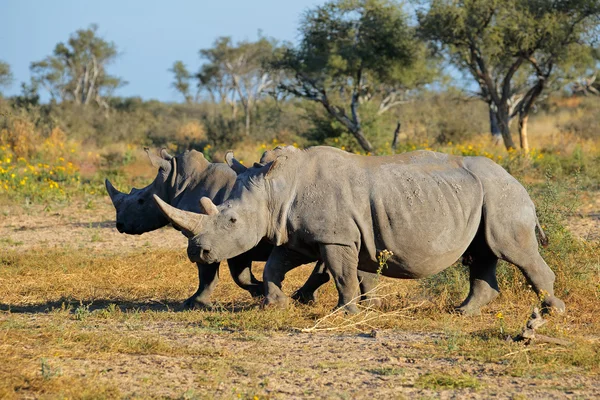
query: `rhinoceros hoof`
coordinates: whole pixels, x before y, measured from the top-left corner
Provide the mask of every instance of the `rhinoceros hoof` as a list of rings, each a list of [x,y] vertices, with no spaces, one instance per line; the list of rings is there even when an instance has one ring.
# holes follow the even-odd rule
[[[204,301],[199,300],[194,297],[191,297],[185,301],[182,305],[183,310],[209,310],[213,307],[212,303]]]
[[[465,305],[467,306],[463,306],[455,307],[454,311],[458,314],[465,316],[477,316],[481,315],[481,311],[480,307],[476,307]]]
[[[296,301],[300,302],[302,304],[312,304],[316,303],[316,297],[314,293],[309,293],[298,290],[292,294],[291,298]]]
[[[287,297],[283,296],[269,296],[264,298],[261,304],[261,307],[264,308],[276,307],[279,308],[287,308],[289,301]]]
[[[361,304],[365,306],[365,307],[372,308],[376,309],[381,308],[382,304],[382,300],[378,298],[369,298],[364,300],[363,301],[362,299]]]
[[[348,304],[342,305],[338,305],[338,307],[333,311],[340,309],[342,309],[346,315],[354,315],[359,313],[359,310],[356,304],[350,303]]]
[[[263,296],[264,296],[264,289],[262,283],[255,288],[250,289],[249,291],[252,298],[259,298]]]
[[[564,312],[566,308],[564,302],[558,298],[554,296],[549,296],[544,299],[542,303],[542,312],[545,313],[551,313],[555,311],[562,313]]]

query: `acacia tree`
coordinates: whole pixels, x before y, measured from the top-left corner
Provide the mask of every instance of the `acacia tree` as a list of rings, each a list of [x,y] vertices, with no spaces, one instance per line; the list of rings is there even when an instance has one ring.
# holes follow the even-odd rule
[[[370,152],[374,149],[363,130],[360,112],[361,105],[370,102],[378,102],[376,117],[403,103],[409,90],[432,80],[433,71],[427,59],[424,46],[416,39],[414,29],[409,24],[409,18],[397,2],[385,0],[340,0],[326,3],[311,10],[305,14],[300,27],[301,40],[298,46],[287,48],[279,59],[272,63],[273,67],[285,71],[288,77],[278,88],[299,97],[320,103],[332,118],[340,122],[353,135],[364,150]]]
[[[244,41],[234,44],[230,37],[221,37],[216,40],[212,48],[200,50],[200,55],[205,61],[197,75],[199,88],[208,92],[214,101],[229,103],[232,107],[234,118],[237,110],[237,101],[241,103],[245,116],[245,129],[246,135],[250,135],[251,116],[257,101],[274,85],[270,74],[263,65],[272,55],[276,48],[276,41],[261,36],[256,42]]]
[[[424,9],[418,12],[421,34],[446,54],[450,61],[461,70],[468,72],[479,86],[482,96],[490,106],[490,116],[497,121],[507,150],[515,147],[509,124],[511,118],[518,116],[521,148],[528,150],[527,123],[531,110],[551,81],[562,71],[567,71],[562,66],[589,50],[590,40],[597,38],[600,3],[596,0],[433,0],[426,1]],[[518,76],[522,76],[520,89],[516,83]]]
[[[192,97],[190,94],[190,83],[192,76],[187,69],[185,65],[182,61],[178,60],[173,65],[169,72],[173,72],[175,81],[170,85],[178,92],[182,95],[187,103],[192,103]]]
[[[52,55],[41,61],[33,62],[30,66],[35,81],[51,93],[52,98],[62,101],[72,101],[76,104],[86,106],[93,101],[104,107],[108,107],[105,98],[111,95],[113,91],[125,83],[120,78],[109,75],[106,71],[106,66],[117,58],[118,54],[116,46],[113,42],[108,42],[97,36],[97,25],[92,25],[88,28],[76,31],[69,39],[66,44],[61,42],[56,45]]]

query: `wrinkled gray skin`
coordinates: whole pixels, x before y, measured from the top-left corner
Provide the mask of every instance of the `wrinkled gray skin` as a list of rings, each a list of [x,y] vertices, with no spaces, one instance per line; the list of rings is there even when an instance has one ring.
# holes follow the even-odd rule
[[[142,189],[132,189],[129,194],[121,193],[106,179],[106,187],[116,210],[116,226],[119,232],[130,234],[140,234],[158,229],[169,223],[152,199],[153,194],[181,210],[201,212],[200,198],[207,197],[217,204],[222,203],[230,194],[236,179],[236,173],[227,164],[207,162],[202,153],[193,150],[175,157],[171,156],[163,149],[158,157],[147,151],[151,162],[159,171],[153,183]],[[251,269],[252,261],[267,261],[273,246],[263,241],[248,251],[227,260],[234,282],[254,296],[264,295],[264,285],[253,276]],[[218,280],[218,262],[205,263],[197,259],[199,286],[195,294],[185,301],[184,309],[211,307],[210,298]],[[315,300],[315,290],[330,279],[322,262],[319,262],[305,285],[294,294],[294,298],[302,302],[307,303]],[[363,284],[365,292],[371,289],[370,281],[366,278]]]
[[[389,277],[414,279],[426,277],[442,271],[461,257],[470,270],[470,293],[457,310],[466,314],[476,314],[499,294],[496,269],[498,259],[509,261],[521,270],[546,307],[564,311],[564,303],[554,295],[553,287],[555,276],[539,254],[536,231],[546,240],[539,226],[533,203],[522,185],[496,163],[484,157],[459,157],[427,151],[419,151],[391,156],[373,157],[359,156],[329,147],[316,147],[301,151],[282,149],[276,160],[240,175],[230,198],[208,215],[196,215],[194,236],[189,239],[190,253],[198,254],[198,259],[209,262],[230,257],[251,248],[265,238],[276,245],[266,265],[263,277],[266,289],[266,304],[285,305],[287,300],[279,288],[286,272],[308,260],[323,259],[337,286],[340,306],[345,306],[349,312],[357,312],[354,302],[358,288],[357,268],[369,272],[377,272],[380,252],[385,249],[394,252],[381,274]],[[172,208],[160,203],[169,218],[176,217]]]

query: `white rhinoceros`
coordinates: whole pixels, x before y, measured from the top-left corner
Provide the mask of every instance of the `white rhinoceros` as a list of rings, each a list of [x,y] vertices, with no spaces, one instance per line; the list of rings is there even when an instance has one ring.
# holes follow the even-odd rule
[[[175,157],[170,156],[163,148],[159,157],[146,150],[151,162],[158,170],[157,176],[150,185],[142,189],[132,189],[129,195],[116,190],[107,178],[105,182],[106,188],[116,210],[116,227],[119,232],[130,234],[141,234],[161,228],[169,223],[152,199],[153,195],[180,209],[197,212],[201,210],[199,199],[205,197],[217,204],[222,203],[230,194],[237,176],[234,171],[244,167],[228,153],[227,159],[230,164],[208,162],[201,153],[194,150],[188,151]],[[232,277],[237,285],[246,290],[254,297],[264,294],[264,285],[253,276],[251,269],[252,261],[267,261],[274,246],[262,240],[250,249],[227,260]],[[199,287],[195,294],[183,303],[185,309],[211,307],[210,297],[217,283],[219,262],[206,263],[198,260]],[[315,291],[330,279],[322,262],[318,262],[307,282],[292,296],[297,300],[307,303],[315,300]],[[372,278],[365,274],[361,278],[361,288],[364,293],[369,293],[373,285]]]
[[[500,166],[485,157],[460,157],[427,151],[420,151],[390,156],[371,157],[355,155],[333,148],[321,146],[305,150],[277,149],[270,156],[276,159],[263,166],[258,165],[240,174],[228,200],[216,207],[208,198],[201,199],[207,214],[181,213],[155,196],[159,206],[172,222],[189,235],[188,254],[193,261],[214,262],[245,252],[265,239],[277,246],[271,254],[264,271],[266,304],[285,304],[287,299],[280,290],[281,282],[286,272],[307,261],[322,259],[335,280],[339,295],[339,306],[345,306],[349,312],[356,312],[355,300],[358,288],[357,269],[373,273],[381,269],[378,258],[384,249],[393,252],[381,274],[396,278],[423,278],[442,271],[460,258],[469,266],[471,287],[467,298],[458,309],[465,314],[475,314],[499,294],[495,268],[500,258],[518,266],[546,306],[564,310],[564,303],[554,295],[554,274],[539,254],[536,229],[544,242],[545,237],[539,225],[534,205],[523,186]]]

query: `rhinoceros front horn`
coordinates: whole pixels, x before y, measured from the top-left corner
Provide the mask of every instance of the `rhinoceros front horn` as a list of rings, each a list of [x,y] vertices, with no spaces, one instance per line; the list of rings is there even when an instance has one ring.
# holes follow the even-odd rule
[[[190,238],[200,233],[202,224],[204,217],[202,214],[198,214],[173,207],[162,200],[157,195],[153,195],[155,201],[159,208],[176,229],[179,229],[186,237]]]
[[[108,193],[115,207],[125,198],[123,197],[127,195],[126,194],[119,191],[114,187],[108,179],[105,180],[105,185]]]

